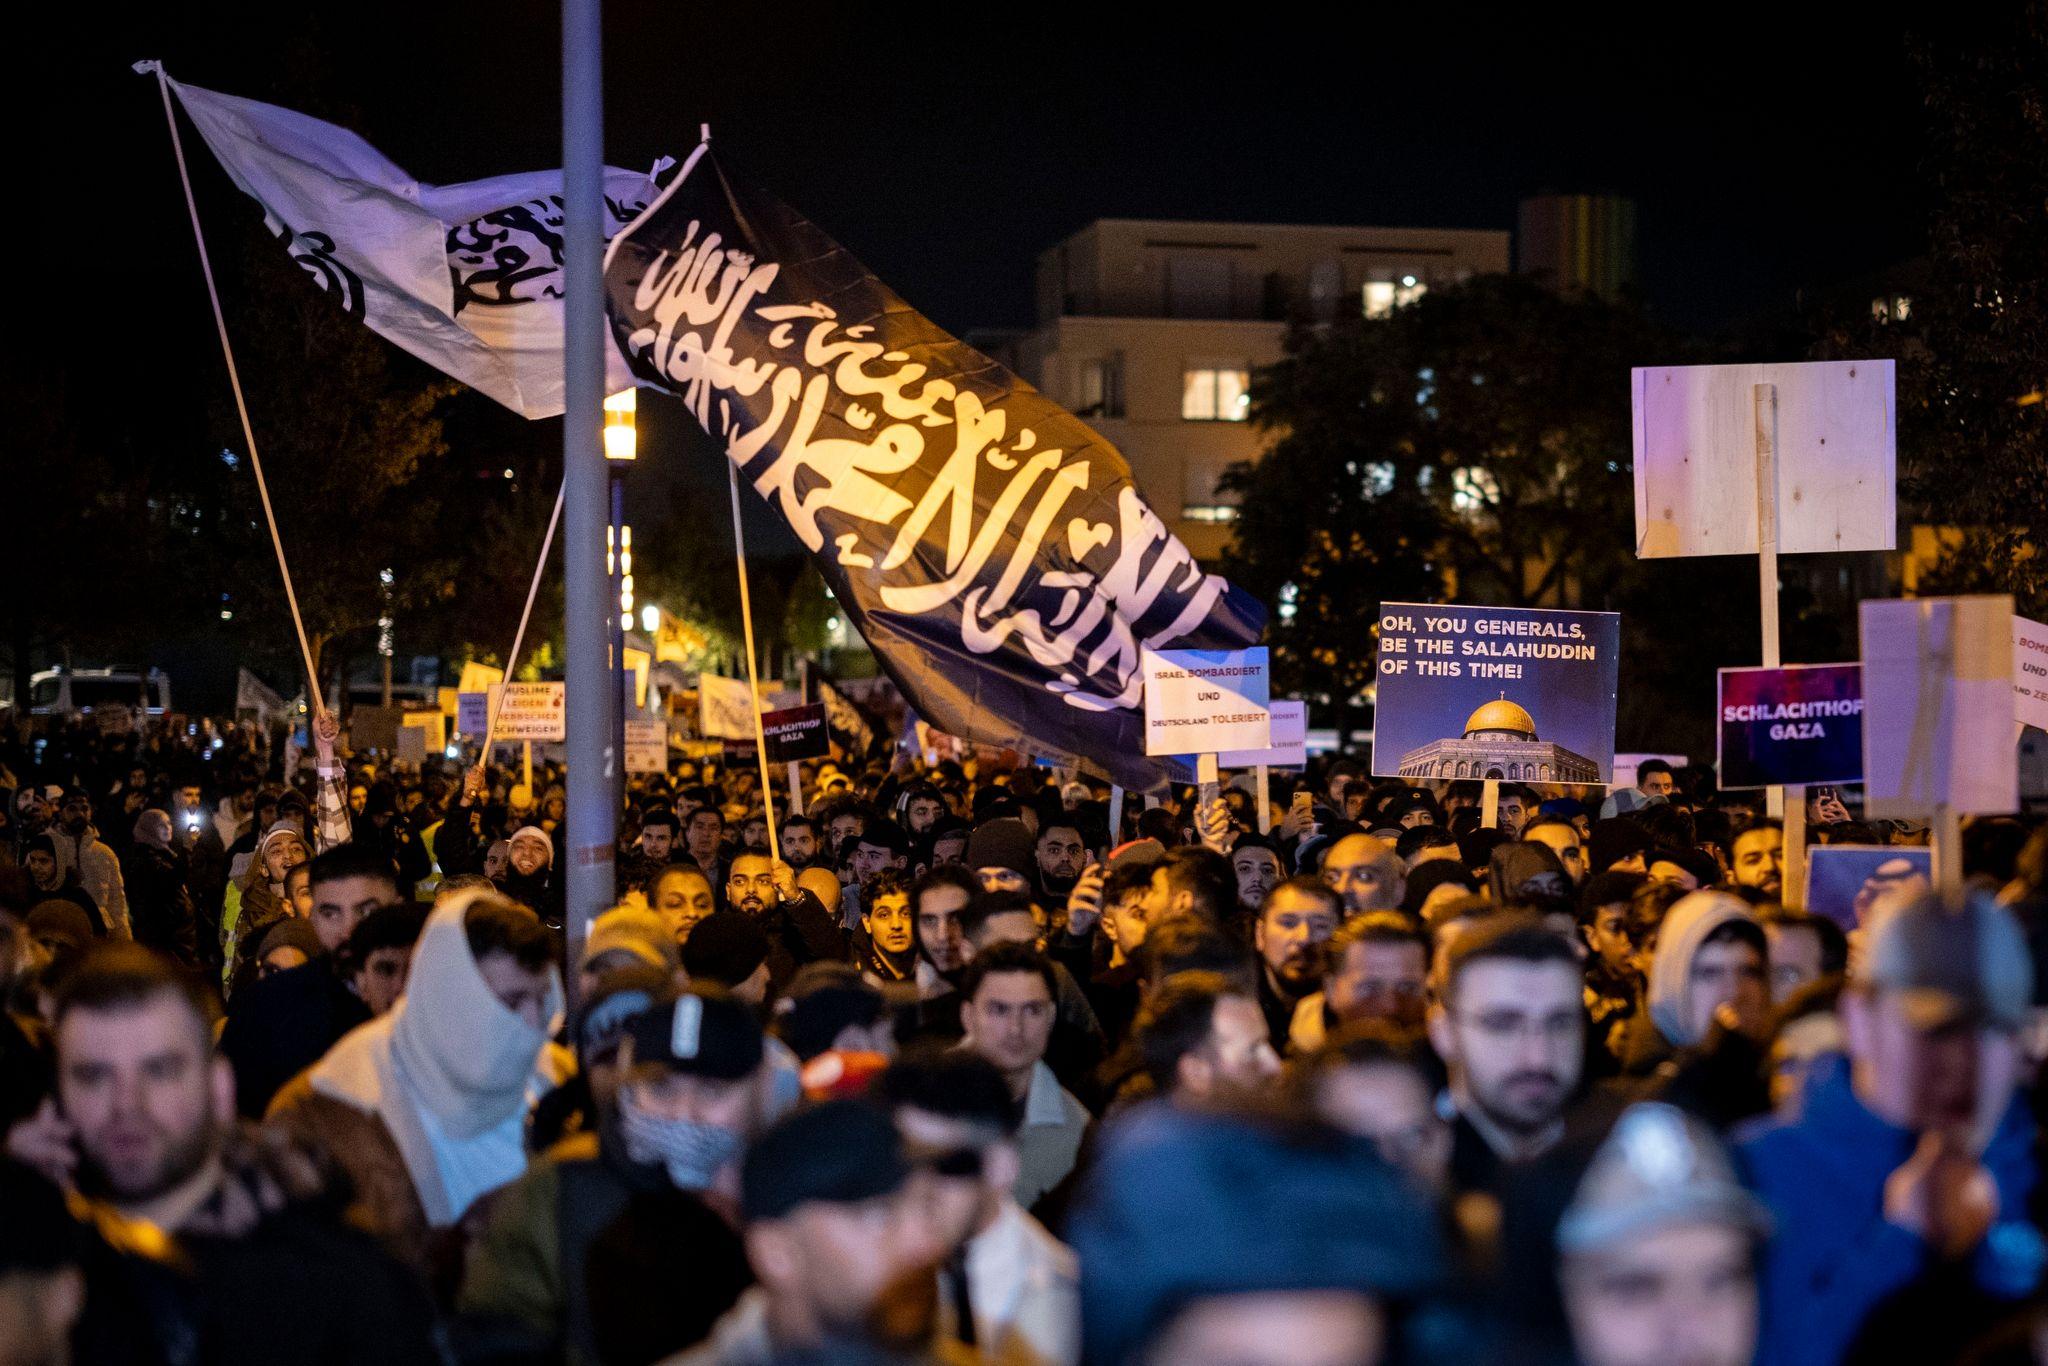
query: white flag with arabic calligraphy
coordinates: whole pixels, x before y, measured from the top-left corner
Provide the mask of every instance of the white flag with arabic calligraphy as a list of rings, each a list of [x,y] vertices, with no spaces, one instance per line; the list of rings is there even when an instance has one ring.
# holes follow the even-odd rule
[[[550,170],[440,186],[418,182],[354,132],[291,110],[169,80],[193,125],[238,188],[261,204],[267,226],[301,267],[351,316],[418,358],[531,420],[563,412],[563,324],[560,300],[562,172]],[[666,160],[649,174],[606,168],[607,236],[635,216],[658,191],[652,177],[668,167]],[[608,392],[633,382],[621,357],[608,357]]]

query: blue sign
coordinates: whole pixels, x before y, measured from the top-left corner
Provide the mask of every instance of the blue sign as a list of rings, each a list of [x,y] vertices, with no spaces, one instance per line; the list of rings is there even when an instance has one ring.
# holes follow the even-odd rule
[[[1863,779],[1862,728],[1863,701],[1861,665],[1837,664],[1718,670],[1719,786],[1724,790],[1787,785],[1856,783]]]

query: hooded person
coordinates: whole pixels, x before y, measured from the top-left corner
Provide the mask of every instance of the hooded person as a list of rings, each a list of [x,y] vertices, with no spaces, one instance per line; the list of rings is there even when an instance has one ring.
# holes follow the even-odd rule
[[[120,857],[132,931],[137,940],[190,966],[198,963],[192,898],[187,890],[188,862],[184,851],[176,847],[171,816],[161,809],[145,808],[133,824],[131,841]]]
[[[60,869],[75,876],[78,883],[95,902],[111,937],[132,938],[123,876],[118,856],[100,837],[92,822],[92,803],[86,791],[74,788],[64,794],[57,818],[46,828]]]
[[[1035,841],[1029,826],[1019,817],[1003,817],[982,823],[970,834],[963,863],[981,879],[985,889],[1027,891],[1033,887],[1036,868]]]
[[[48,899],[60,900],[75,905],[85,916],[93,934],[106,932],[107,924],[96,902],[79,884],[74,873],[65,871],[58,862],[51,839],[46,833],[29,836],[22,846],[21,859],[30,884],[29,894],[39,900]]]
[[[1770,1003],[1766,937],[1749,904],[1728,893],[1706,890],[1686,894],[1671,906],[1659,931],[1645,994],[1645,1009],[1630,1020],[1622,1036],[1621,1065],[1624,1077],[1638,1079],[1642,1097],[1663,1099],[1722,1127],[1768,1108],[1768,1092],[1762,1079],[1762,1052],[1755,1039]]]
[[[752,1281],[743,1246],[728,1217],[736,1213],[738,1160],[751,1133],[753,1080],[763,1060],[763,1035],[751,1010],[718,987],[694,987],[665,1000],[631,990],[606,998],[613,1021],[588,1018],[582,1024],[611,1036],[617,1085],[606,1089],[598,1131],[572,1136],[542,1156],[494,1204],[488,1226],[469,1263],[457,1306],[465,1318],[495,1328],[494,1341],[524,1340],[536,1351],[573,1364],[654,1361],[701,1341]]]
[[[406,994],[392,1010],[351,1032],[276,1096],[267,1122],[326,1148],[348,1172],[357,1191],[353,1220],[378,1235],[394,1254],[444,1283],[460,1248],[461,1224],[480,1224],[490,1195],[519,1176],[526,1166],[524,1131],[529,1099],[562,1080],[568,1067],[548,1041],[564,999],[551,934],[530,911],[482,889],[466,889],[447,898],[429,916],[412,958]]]

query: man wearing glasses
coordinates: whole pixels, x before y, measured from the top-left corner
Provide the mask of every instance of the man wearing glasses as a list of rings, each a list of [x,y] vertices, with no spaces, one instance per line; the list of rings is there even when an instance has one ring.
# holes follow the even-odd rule
[[[1504,1166],[1540,1157],[1564,1136],[1564,1110],[1578,1089],[1583,1065],[1584,1025],[1581,966],[1571,943],[1534,917],[1509,914],[1488,918],[1461,936],[1450,951],[1442,998],[1430,1008],[1429,1039],[1450,1070],[1449,1099],[1455,1111],[1452,1177],[1456,1190],[1497,1193]]]

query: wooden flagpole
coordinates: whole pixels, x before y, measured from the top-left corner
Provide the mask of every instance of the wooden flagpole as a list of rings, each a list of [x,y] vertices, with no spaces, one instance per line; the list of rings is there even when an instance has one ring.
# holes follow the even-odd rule
[[[761,789],[772,859],[780,862],[779,839],[773,806],[773,791],[759,699],[757,670],[737,473],[737,467],[728,458],[729,489],[750,697],[750,702],[760,773]]]
[[[325,705],[278,527],[214,278],[172,104],[166,74],[159,61],[135,62],[133,70],[156,76],[213,315],[268,529],[273,545],[307,675],[309,696],[314,716],[325,715]]]

